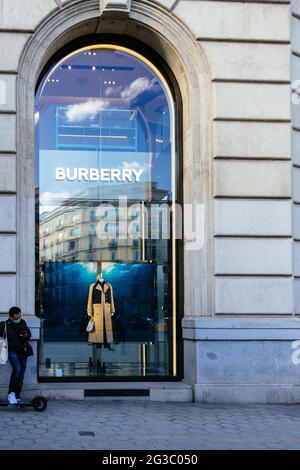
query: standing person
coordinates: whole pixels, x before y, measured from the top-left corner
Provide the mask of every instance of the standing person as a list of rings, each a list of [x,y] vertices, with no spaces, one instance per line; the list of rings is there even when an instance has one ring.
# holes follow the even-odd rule
[[[24,351],[25,343],[31,338],[31,332],[26,323],[21,317],[21,309],[15,306],[10,308],[8,321],[0,323],[0,336],[4,336],[5,324],[6,323],[8,347],[8,359],[12,367],[12,371],[9,384],[8,399],[9,404],[14,405],[21,401],[21,397],[20,396],[23,384],[24,375],[26,370],[27,360],[27,356]]]

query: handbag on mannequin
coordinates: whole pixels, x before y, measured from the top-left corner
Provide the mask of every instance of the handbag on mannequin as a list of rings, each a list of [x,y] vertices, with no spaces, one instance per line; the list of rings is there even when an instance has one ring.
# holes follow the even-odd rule
[[[95,324],[93,320],[91,319],[90,319],[86,328],[86,331],[90,333],[94,331],[95,329]]]

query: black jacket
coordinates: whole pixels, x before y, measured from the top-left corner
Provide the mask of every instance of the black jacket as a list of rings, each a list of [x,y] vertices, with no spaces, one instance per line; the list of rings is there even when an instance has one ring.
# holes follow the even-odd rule
[[[23,352],[25,342],[31,338],[31,332],[26,323],[23,319],[18,323],[14,323],[9,319],[5,322],[0,323],[0,336],[4,336],[5,323],[6,323],[7,327],[8,350],[10,351]],[[26,340],[20,336],[26,330],[27,334]]]

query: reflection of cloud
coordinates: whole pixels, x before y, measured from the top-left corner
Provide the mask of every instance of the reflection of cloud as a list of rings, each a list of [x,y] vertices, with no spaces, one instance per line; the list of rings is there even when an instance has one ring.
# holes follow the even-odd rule
[[[89,100],[85,102],[69,106],[66,112],[66,117],[69,122],[79,121],[80,122],[86,119],[94,119],[97,114],[101,110],[106,108],[110,102],[99,99],[95,100]]]
[[[139,94],[143,92],[145,90],[150,87],[150,80],[145,77],[140,77],[135,80],[127,87],[121,92],[121,96],[122,98],[126,98],[134,94]]]
[[[119,168],[123,169],[127,169],[132,170],[132,169],[139,170],[144,170],[142,171],[147,172],[150,170],[151,166],[150,162],[145,162],[147,163],[142,164],[136,161],[129,162],[125,161],[124,160]]]
[[[122,89],[123,88],[119,86],[117,87],[113,86],[115,87],[107,87],[105,90],[105,96],[108,97],[113,97],[120,96]]]

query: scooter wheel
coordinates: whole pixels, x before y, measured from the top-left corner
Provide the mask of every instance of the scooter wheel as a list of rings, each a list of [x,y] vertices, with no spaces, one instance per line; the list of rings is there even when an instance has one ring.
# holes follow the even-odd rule
[[[35,411],[39,412],[43,412],[46,408],[47,406],[47,402],[46,398],[45,398],[41,396],[35,396],[32,401],[32,405]]]

